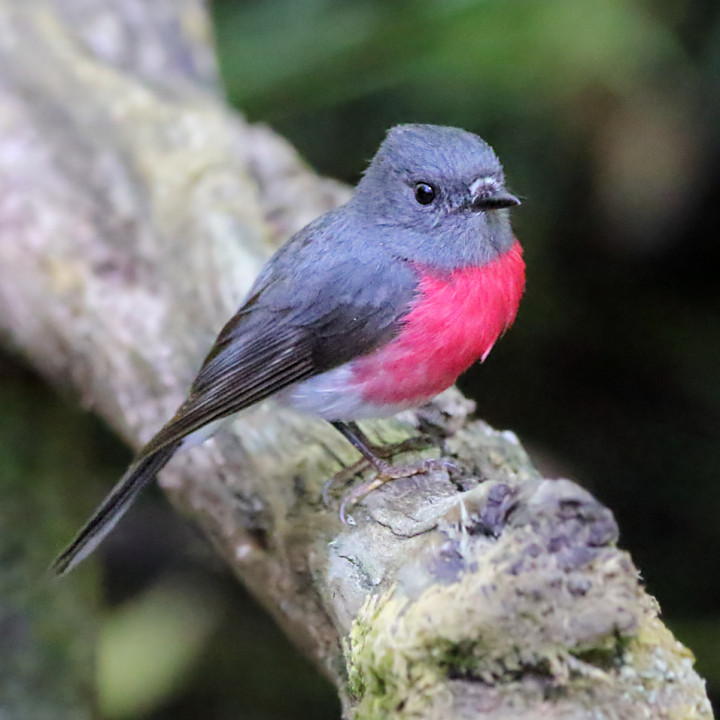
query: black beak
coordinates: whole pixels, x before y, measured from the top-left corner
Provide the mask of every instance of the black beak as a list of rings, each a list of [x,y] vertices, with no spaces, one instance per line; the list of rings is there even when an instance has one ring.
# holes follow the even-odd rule
[[[478,211],[495,210],[520,205],[521,203],[519,199],[505,190],[496,191],[481,193],[471,201],[471,205],[473,209]]]

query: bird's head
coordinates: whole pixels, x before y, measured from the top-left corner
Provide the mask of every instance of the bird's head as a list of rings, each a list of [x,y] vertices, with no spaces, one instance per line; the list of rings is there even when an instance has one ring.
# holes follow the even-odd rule
[[[352,202],[356,209],[382,228],[406,231],[417,237],[416,243],[433,245],[449,258],[456,256],[458,265],[478,261],[485,262],[511,246],[513,238],[507,209],[521,202],[506,189],[503,169],[492,148],[477,135],[457,128],[441,126],[415,124],[396,126],[389,131],[357,187]],[[429,248],[417,248],[423,256]]]

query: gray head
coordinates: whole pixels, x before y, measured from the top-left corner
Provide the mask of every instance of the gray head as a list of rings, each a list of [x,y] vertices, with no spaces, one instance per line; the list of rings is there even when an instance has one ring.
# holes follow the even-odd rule
[[[502,167],[492,148],[478,136],[458,128],[419,124],[396,126],[389,131],[356,189],[351,205],[355,211],[371,217],[374,224],[394,229],[393,243],[410,258],[453,266],[487,261],[510,247],[513,241],[507,208],[519,204],[519,200],[506,191]]]

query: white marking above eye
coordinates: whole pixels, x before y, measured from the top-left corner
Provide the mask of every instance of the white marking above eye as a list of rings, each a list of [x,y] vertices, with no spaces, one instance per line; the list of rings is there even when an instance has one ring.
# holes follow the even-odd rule
[[[469,189],[472,196],[475,197],[481,194],[490,193],[494,192],[500,189],[500,184],[496,178],[491,176],[479,177],[470,185]]]

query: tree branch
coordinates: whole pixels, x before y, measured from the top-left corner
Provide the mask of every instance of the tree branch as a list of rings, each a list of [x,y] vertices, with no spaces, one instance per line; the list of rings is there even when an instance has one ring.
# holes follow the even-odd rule
[[[616,548],[617,530],[612,514],[575,483],[540,478],[512,433],[498,433],[469,417],[470,404],[453,389],[421,412],[366,427],[387,440],[408,437],[418,426],[434,434],[443,453],[454,458],[463,471],[458,480],[443,472],[394,482],[353,511],[357,525],[341,527],[336,509],[323,506],[322,483],[356,454],[333,429],[265,403],[244,415],[229,432],[173,461],[160,479],[176,506],[196,517],[220,553],[294,639],[336,683],[347,717],[483,718],[636,718],[639,706],[648,718],[710,718],[711,710],[687,652],[658,621],[656,603],[643,592],[629,556]],[[310,172],[286,143],[262,127],[248,125],[221,101],[206,21],[200,0],[161,0],[115,3],[105,0],[0,0],[0,326],[4,341],[19,349],[52,383],[76,391],[84,405],[101,415],[134,447],[140,447],[176,409],[214,335],[238,305],[265,257],[285,237],[347,196],[347,189]]]

